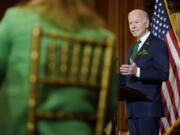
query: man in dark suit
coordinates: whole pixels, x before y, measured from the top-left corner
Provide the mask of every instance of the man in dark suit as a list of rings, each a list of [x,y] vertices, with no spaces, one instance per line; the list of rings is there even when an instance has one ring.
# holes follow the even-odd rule
[[[127,87],[131,88],[136,89],[146,94],[150,101],[141,101],[143,100],[135,101],[127,101],[127,108],[128,124],[130,135],[158,135],[159,131],[159,122],[160,118],[164,116],[160,92],[161,86],[163,81],[167,80],[169,75],[169,66],[168,53],[167,48],[164,42],[160,39],[159,39],[152,35],[148,29],[149,25],[149,18],[146,12],[142,10],[136,9],[129,13],[128,17],[129,25],[130,30],[133,36],[136,37],[138,42],[131,46],[130,51],[129,49],[127,64],[122,65],[120,68],[121,75],[126,78],[124,83]]]

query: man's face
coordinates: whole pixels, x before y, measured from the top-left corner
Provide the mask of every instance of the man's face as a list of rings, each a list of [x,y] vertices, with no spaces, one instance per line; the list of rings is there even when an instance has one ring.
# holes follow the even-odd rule
[[[140,38],[142,36],[148,31],[149,21],[145,18],[143,13],[139,11],[134,11],[130,13],[128,17],[129,25],[130,30],[133,36],[137,38]]]

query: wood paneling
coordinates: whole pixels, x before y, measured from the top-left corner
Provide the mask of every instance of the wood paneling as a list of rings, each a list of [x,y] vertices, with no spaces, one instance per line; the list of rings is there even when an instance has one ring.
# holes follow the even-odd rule
[[[94,0],[94,4],[95,8],[98,13],[107,23],[107,28],[113,32],[116,35],[117,39],[117,56],[119,65],[124,63],[126,58],[128,49],[131,44],[135,41],[134,37],[130,34],[128,24],[128,12],[136,8],[142,8],[143,6],[143,0],[97,0],[99,1]]]

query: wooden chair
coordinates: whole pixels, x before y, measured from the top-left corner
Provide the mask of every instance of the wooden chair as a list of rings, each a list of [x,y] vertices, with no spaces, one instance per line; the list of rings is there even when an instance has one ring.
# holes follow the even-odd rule
[[[38,119],[78,119],[91,121],[95,121],[95,131],[94,135],[102,135],[104,128],[104,121],[105,117],[106,103],[109,85],[109,80],[111,72],[112,60],[114,44],[114,41],[111,37],[102,42],[92,40],[83,38],[43,31],[39,26],[35,26],[33,30],[33,42],[31,58],[30,88],[30,95],[28,103],[29,108],[28,117],[28,125],[27,123],[28,131],[28,135],[36,135],[36,128],[38,123]],[[94,90],[98,90],[99,94],[96,113],[87,115],[81,114],[74,114],[47,112],[38,112],[37,94],[38,88],[38,84],[46,84],[63,85],[83,87],[91,88]],[[45,44],[42,44],[42,39],[45,37],[49,37],[49,41],[47,55],[47,63],[45,67],[41,67],[40,63],[41,59],[41,47]],[[45,74],[41,75],[41,68],[44,68]],[[60,48],[60,57],[57,57],[56,53],[57,53]],[[72,52],[72,56],[67,55],[70,49]],[[60,46],[56,46],[60,43],[58,42],[62,42]],[[66,75],[69,71],[71,74]],[[71,63],[71,66],[68,64]]]

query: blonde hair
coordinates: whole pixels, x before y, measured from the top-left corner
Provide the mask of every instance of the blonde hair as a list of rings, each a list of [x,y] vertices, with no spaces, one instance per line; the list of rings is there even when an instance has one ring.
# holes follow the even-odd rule
[[[95,28],[103,27],[104,25],[104,21],[89,7],[88,6],[90,1],[88,0],[30,0],[30,1],[24,4],[23,3],[23,7],[30,8],[34,8],[38,11],[41,17],[42,18],[48,20],[50,23],[66,30],[77,30],[83,28],[83,27],[92,28],[97,29]],[[37,7],[39,7],[40,8],[35,8]]]

